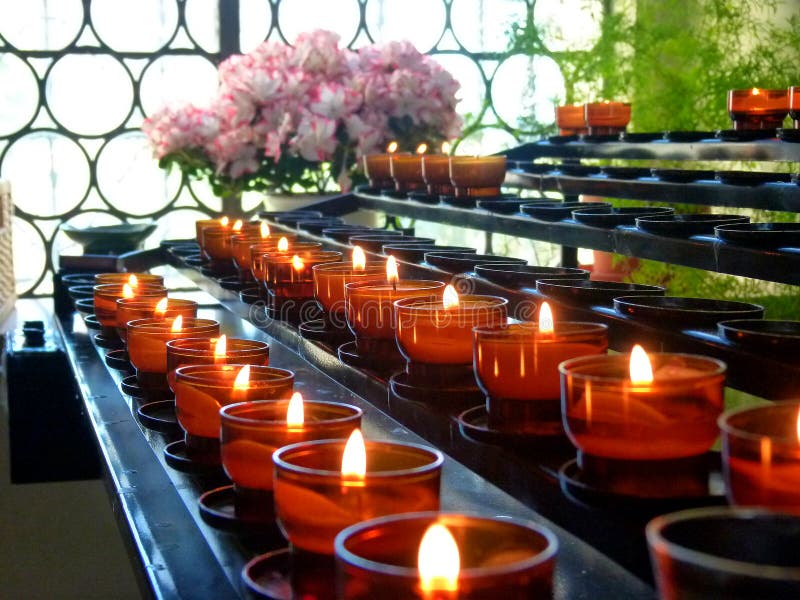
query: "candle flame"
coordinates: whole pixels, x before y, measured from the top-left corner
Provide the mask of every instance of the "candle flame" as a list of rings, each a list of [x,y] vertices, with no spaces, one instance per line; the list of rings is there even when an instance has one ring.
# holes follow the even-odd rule
[[[364,270],[366,266],[366,256],[364,250],[359,246],[357,245],[353,247],[352,258],[353,270]]]
[[[395,258],[391,255],[387,257],[386,268],[386,275],[388,283],[395,283],[399,281],[399,277],[397,263]]]
[[[441,145],[441,153],[444,154],[449,155],[451,151],[451,145],[448,141],[444,141]]]
[[[366,450],[362,433],[359,429],[355,429],[350,436],[345,446],[342,459],[342,466],[341,471],[343,477],[364,480],[366,473]]]
[[[423,592],[446,591],[457,591],[460,568],[460,555],[457,543],[449,530],[443,524],[435,523],[428,527],[421,541],[418,556],[418,566],[420,582],[420,587]]]
[[[302,396],[299,392],[295,392],[292,396],[289,403],[286,416],[287,426],[294,427],[298,427],[304,425],[304,405]]]
[[[171,332],[176,333],[181,331],[183,326],[183,317],[182,315],[178,315],[174,320],[171,327]]]
[[[289,243],[287,238],[285,237],[281,237],[278,242],[277,246],[277,250],[280,252],[287,252],[289,248]]]
[[[123,298],[133,298],[135,295],[133,288],[129,283],[125,283],[123,286],[122,292]]]
[[[249,388],[250,370],[250,365],[248,364],[241,368],[236,377],[234,381],[233,388],[235,390],[245,390]]]
[[[427,148],[428,148],[427,144],[423,142],[417,147],[416,152],[419,155],[425,154],[427,152]]]
[[[237,232],[241,230],[243,226],[243,222],[241,219],[237,219],[234,224],[232,228],[233,231]]]
[[[653,372],[651,363],[649,358],[642,346],[637,344],[633,348],[631,353],[629,369],[631,382],[636,385],[653,383]]]
[[[227,336],[223,333],[216,341],[214,351],[214,358],[215,362],[226,359],[227,351]]]
[[[229,223],[229,219],[227,216],[223,216],[220,220],[220,223],[222,227],[227,227]]]
[[[260,227],[260,235],[262,239],[267,238],[270,234],[270,228],[267,222],[261,222]]]
[[[752,87],[751,94],[754,96],[756,96],[760,94],[761,90],[758,88],[754,87],[753,89]]]
[[[164,297],[154,306],[154,317],[161,318],[165,316],[168,306],[168,298]]]
[[[138,279],[136,275],[132,273],[129,277],[127,282],[130,286],[130,287],[134,288],[138,286]]]
[[[391,141],[387,146],[387,150],[386,148],[387,153],[392,154],[396,152],[398,148],[398,143],[395,141]]]
[[[554,331],[554,322],[552,310],[547,302],[543,302],[539,311],[538,324],[539,332],[545,334],[552,334]]]
[[[448,284],[445,288],[443,294],[443,307],[446,309],[454,308],[458,307],[460,302],[458,294],[454,286]]]
[[[303,270],[305,266],[304,262],[298,255],[294,255],[292,259],[292,265],[295,270],[299,272]]]

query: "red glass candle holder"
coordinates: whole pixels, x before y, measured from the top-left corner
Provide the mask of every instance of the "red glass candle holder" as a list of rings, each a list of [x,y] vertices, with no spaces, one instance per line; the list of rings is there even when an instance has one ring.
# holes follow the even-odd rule
[[[428,193],[433,196],[440,195],[454,195],[454,190],[450,178],[450,156],[443,154],[428,154],[422,156],[422,176],[427,186]]]
[[[782,402],[769,405],[753,407],[726,413],[720,417],[719,424],[722,435],[723,466],[729,502],[736,505],[771,507],[795,512],[800,511],[800,432],[797,427],[800,416],[800,402]]]
[[[251,247],[251,268],[254,278],[259,282],[266,287],[267,276],[267,259],[271,257],[283,257],[290,261],[295,254],[302,257],[312,252],[321,251],[322,244],[318,242],[295,242],[289,241],[289,248],[285,253],[278,250],[277,245],[270,245],[266,248],[261,244],[257,244]]]
[[[738,130],[769,129],[781,127],[783,121],[789,111],[789,93],[787,89],[766,89],[753,88],[740,90],[729,90],[727,102],[729,114],[733,122],[733,129]]]
[[[351,262],[334,262],[314,266],[312,270],[314,281],[314,295],[321,309],[326,312],[329,318],[334,319],[346,326],[345,284],[353,282],[366,281],[381,281],[385,279],[386,267],[384,263],[369,263],[362,269],[355,269]]]
[[[395,322],[394,301],[405,298],[434,296],[441,297],[445,286],[443,282],[428,280],[401,280],[395,283],[383,282],[352,282],[345,284],[345,300],[348,326],[355,336],[357,351],[363,356],[374,355],[376,359],[399,357],[395,336]]]
[[[450,158],[450,178],[456,197],[494,197],[500,195],[500,187],[506,177],[506,156],[484,156],[480,157],[454,156]]]
[[[585,122],[588,129],[588,133],[592,135],[608,135],[620,133],[625,131],[631,117],[631,104],[624,102],[605,101],[599,102],[588,103],[584,105],[585,115]]]
[[[560,402],[560,378],[558,365],[568,359],[588,355],[605,354],[608,346],[606,326],[601,324],[573,322],[557,322],[553,331],[541,333],[537,324],[527,322],[474,328],[473,333],[473,361],[478,385],[485,394],[490,427],[497,430],[546,435],[563,433]]]
[[[400,352],[408,362],[413,363],[459,365],[472,364],[473,354],[472,330],[476,327],[498,326],[507,322],[507,299],[495,296],[461,295],[456,306],[445,307],[442,298],[404,298],[394,302],[396,314],[396,339]]]
[[[269,253],[264,255],[264,284],[267,290],[273,292],[276,296],[288,298],[301,298],[305,299],[314,297],[314,281],[313,268],[318,265],[333,263],[341,261],[342,253],[337,251],[312,251],[301,254]]]
[[[107,284],[119,284],[130,283],[131,277],[135,277],[136,284],[162,286],[164,285],[163,276],[155,274],[135,272],[114,272],[112,273],[100,273],[94,275],[94,281],[96,285]]]
[[[360,427],[362,411],[355,406],[339,403],[303,400],[304,420],[303,425],[287,425],[287,413],[289,402],[284,400],[266,401],[258,400],[223,406],[220,411],[221,425],[221,455],[223,467],[233,483],[236,497],[235,507],[238,516],[251,515],[256,516],[272,513],[273,468],[272,455],[278,448],[300,442],[323,439],[347,439],[354,429]]]
[[[232,237],[232,244],[233,260],[239,271],[241,279],[245,274],[248,279],[251,275],[252,261],[251,252],[254,246],[260,246],[264,252],[275,249],[281,238],[286,238],[290,243],[296,240],[296,234],[272,233],[262,237],[260,234],[241,234]]]
[[[363,156],[363,167],[371,188],[378,189],[394,187],[394,183],[391,172],[391,153],[377,153]]]
[[[162,314],[156,315],[156,305],[167,297],[152,296],[147,297],[121,298],[117,300],[117,332],[123,341],[127,341],[127,325],[130,321],[149,318],[158,318],[171,320],[180,315],[185,319],[197,317],[198,303],[192,300],[171,298],[167,299],[166,309]]]
[[[167,366],[167,357],[166,344],[169,340],[184,338],[219,337],[219,322],[209,319],[184,319],[180,331],[172,331],[174,319],[165,319],[147,318],[130,321],[128,325],[128,352],[130,360],[135,369],[138,383],[144,389],[164,389],[168,387],[166,378]]]
[[[400,512],[438,510],[443,456],[438,450],[417,445],[370,441],[366,442],[367,472],[363,479],[353,480],[343,478],[340,468],[346,440],[322,440],[295,444],[281,448],[273,454],[275,508],[281,530],[295,548],[320,554],[333,554],[334,537],[345,527],[364,520]]]
[[[707,464],[703,457],[718,436],[716,421],[722,410],[725,364],[715,359],[696,355],[661,353],[650,354],[653,376],[652,383],[633,383],[630,379],[629,355],[599,355],[574,358],[561,363],[562,414],[567,435],[578,451],[578,463],[589,481],[633,494],[674,495],[685,486],[685,491],[707,492]],[[677,480],[685,474],[685,481]]]
[[[557,538],[551,531],[537,524],[512,518],[442,513],[415,513],[393,515],[370,520],[348,527],[335,538],[335,551],[338,580],[337,597],[352,600],[367,600],[375,598],[394,600],[445,598],[463,600],[495,598],[531,599],[552,597],[552,581],[558,547]],[[445,526],[455,540],[459,550],[460,566],[456,592],[425,591],[421,589],[418,561],[419,545],[427,528],[436,523]]]
[[[119,283],[95,284],[93,297],[94,311],[98,321],[103,327],[117,329],[117,300],[125,297],[125,284]],[[160,299],[167,295],[167,289],[160,285],[147,285],[141,284],[133,288],[128,288],[137,298],[152,297]]]
[[[391,175],[394,182],[394,187],[397,192],[405,192],[425,189],[426,185],[422,175],[422,154],[415,154],[397,153],[391,155],[390,162]]]
[[[220,433],[221,429],[220,408],[226,405],[257,400],[287,399],[291,396],[294,380],[294,372],[267,366],[251,365],[249,381],[246,387],[235,388],[234,383],[243,365],[189,365],[176,368],[174,385],[177,419],[184,432],[187,454],[204,462],[220,462]]]
[[[225,355],[217,356],[215,352],[218,338],[205,338],[190,338],[174,339],[166,342],[167,378],[170,388],[174,390],[175,370],[181,366],[192,365],[235,364],[269,365],[269,345],[263,341],[234,338],[227,338]]]
[[[584,134],[588,133],[588,128],[586,123],[585,108],[585,104],[570,104],[555,107],[555,116],[556,124],[559,129],[559,135],[565,136],[570,135]]]
[[[789,99],[789,114],[793,121],[793,127],[796,129],[800,129],[800,86],[791,86],[788,91]]]
[[[771,598],[800,598],[800,516],[764,510],[710,507],[686,510],[657,517],[646,526],[646,534],[659,597],[664,600],[702,599],[751,600]]]

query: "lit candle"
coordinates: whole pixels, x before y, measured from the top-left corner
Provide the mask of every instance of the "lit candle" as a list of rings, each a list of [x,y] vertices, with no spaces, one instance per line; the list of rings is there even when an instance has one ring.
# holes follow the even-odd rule
[[[228,228],[230,225],[230,219],[226,216],[214,219],[200,219],[195,222],[196,234],[196,239],[201,248],[202,252],[204,245],[203,233],[206,228],[213,227],[223,227]]]
[[[451,156],[449,166],[450,180],[454,187],[455,197],[495,197],[500,195],[500,187],[506,177],[506,156],[484,156],[480,157],[462,156]]]
[[[428,193],[432,196],[441,195],[452,195],[454,190],[450,180],[450,144],[444,141],[441,148],[441,153],[437,154],[425,154],[422,158],[422,176],[427,186]]]
[[[97,319],[104,328],[116,328],[118,324],[117,319],[117,300],[122,298],[145,297],[161,298],[168,293],[163,285],[151,284],[139,284],[132,286],[128,283],[108,283],[95,285],[93,294],[94,310]]]
[[[294,547],[322,554],[332,554],[334,538],[343,528],[366,519],[399,512],[438,510],[442,457],[438,450],[417,445],[385,442],[364,442],[357,428],[348,440],[319,440],[294,444],[280,448],[273,455],[275,508],[280,528]]]
[[[316,265],[312,268],[314,284],[314,295],[319,305],[331,320],[346,326],[345,285],[353,281],[382,280],[385,272],[385,262],[367,264],[365,254],[360,246],[355,246],[352,255],[352,262],[336,262]]]
[[[114,273],[102,273],[94,275],[95,284],[122,284],[126,283],[135,289],[139,284],[148,285],[164,286],[163,276],[149,273],[145,273],[113,272]]]
[[[200,364],[238,364],[269,365],[269,345],[262,341],[234,338],[227,338],[226,334],[216,338],[182,338],[171,340],[166,343],[167,370],[167,378],[170,388],[174,389],[174,371],[181,366]]]
[[[134,320],[153,317],[162,319],[174,318],[181,314],[185,318],[196,318],[198,305],[196,301],[185,299],[179,299],[154,296],[134,296],[134,297],[117,299],[117,332],[123,341],[127,341],[127,323]]]
[[[390,155],[390,165],[391,175],[395,184],[395,190],[402,193],[416,190],[425,189],[426,184],[422,174],[422,158],[427,150],[427,145],[423,143],[418,146],[414,154],[397,153]]]
[[[265,253],[263,257],[264,263],[264,276],[263,283],[266,289],[277,296],[289,298],[312,298],[314,294],[314,287],[313,266],[339,262],[342,256],[341,252],[316,250],[314,251],[306,251]]]
[[[184,431],[187,450],[214,462],[220,463],[219,444],[221,426],[220,407],[235,403],[259,400],[287,399],[291,396],[295,375],[290,371],[262,365],[249,365],[222,364],[200,365],[185,365],[176,369],[174,388],[178,423]]]
[[[488,327],[477,327],[473,333],[473,359],[477,382],[487,397],[487,409],[491,426],[498,429],[545,434],[555,434],[564,431],[561,422],[559,364],[568,359],[587,355],[604,354],[607,349],[607,327],[601,324],[574,322],[555,322],[549,304],[544,301],[539,309],[539,324],[527,323],[504,324]]]
[[[722,436],[722,452],[728,499],[733,504],[743,506],[760,506],[795,512],[800,511],[800,402],[780,402],[773,404],[742,409],[725,413],[720,419],[719,423]]]
[[[727,100],[729,113],[735,130],[770,129],[781,127],[783,121],[790,109],[790,97],[788,89],[762,89],[755,87],[749,89],[729,90]]]
[[[397,143],[393,141],[388,145],[385,153],[366,154],[363,158],[363,164],[365,173],[369,181],[371,188],[378,189],[393,187],[394,183],[391,174],[391,156],[397,152],[398,147]]]
[[[498,326],[507,322],[507,299],[494,296],[468,295],[459,296],[452,285],[447,285],[441,298],[404,298],[394,302],[397,323],[396,340],[401,353],[409,363],[460,365],[472,364],[472,331],[474,327]]]
[[[443,513],[392,514],[353,525],[340,532],[335,541],[335,551],[340,597],[350,600],[370,600],[374,598],[397,598],[421,600],[479,600],[489,598],[535,599],[552,597],[552,582],[558,545],[557,537],[548,529],[529,522],[506,517],[489,517]]]
[[[601,102],[594,102],[585,104],[585,121],[588,127],[589,134],[594,135],[607,135],[620,133],[625,131],[631,117],[631,103],[612,101],[606,100]]]
[[[258,232],[243,233],[239,235],[233,235],[231,240],[233,260],[239,272],[240,279],[243,280],[251,278],[251,274],[252,260],[251,251],[254,246],[258,246],[262,247],[264,252],[275,248],[278,242],[281,237],[287,237],[287,240],[293,240],[297,237],[293,234],[284,234],[286,233],[273,234],[269,232],[269,227],[266,222],[262,222]]]
[[[295,236],[288,236],[280,233],[281,237],[276,240],[270,240],[253,244],[249,247],[250,255],[250,267],[253,278],[262,283],[266,279],[265,264],[266,256],[277,253],[286,254],[291,250],[293,254],[301,254],[322,249],[322,243],[318,242],[295,242]]]
[[[445,286],[443,282],[428,280],[399,280],[396,260],[390,256],[386,263],[386,280],[382,282],[369,281],[363,282],[351,282],[345,284],[345,299],[348,325],[356,337],[356,345],[360,354],[366,355],[374,351],[377,355],[388,356],[398,355],[395,340],[395,328],[394,301],[404,298],[431,296],[438,296]]]

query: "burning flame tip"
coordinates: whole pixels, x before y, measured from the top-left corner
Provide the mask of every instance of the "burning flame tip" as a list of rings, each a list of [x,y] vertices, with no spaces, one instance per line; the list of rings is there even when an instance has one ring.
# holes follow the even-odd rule
[[[391,141],[387,146],[387,153],[391,154],[396,152],[398,148],[398,143],[395,141]]]
[[[427,151],[428,147],[426,143],[422,143],[416,148],[416,153],[420,155],[425,154]]]
[[[289,248],[289,243],[287,238],[285,237],[281,237],[278,242],[277,246],[277,250],[280,252],[287,252]]]
[[[158,302],[155,306],[154,310],[154,314],[158,316],[162,316],[166,313],[168,306],[168,298],[165,297],[158,301]]]
[[[224,333],[216,340],[214,351],[214,355],[215,359],[222,359],[226,357],[227,353],[227,337]]]
[[[352,256],[353,270],[364,270],[366,266],[366,256],[364,250],[360,246],[356,245],[353,249]]]
[[[386,273],[387,279],[390,283],[395,282],[399,280],[398,268],[396,259],[390,254],[387,259],[386,266]]]
[[[297,271],[301,271],[304,269],[305,265],[304,261],[297,255],[292,256],[292,262],[293,268]]]
[[[348,439],[343,452],[341,473],[343,477],[362,479],[366,476],[366,450],[362,433],[359,429],[355,429]]]
[[[543,302],[540,308],[538,322],[539,332],[547,334],[553,333],[554,329],[554,322],[552,310],[547,302]]]
[[[651,363],[649,357],[641,345],[636,344],[631,351],[629,368],[630,372],[630,379],[633,384],[650,384],[653,380],[653,372]]]
[[[261,238],[267,238],[270,234],[270,229],[269,225],[265,222],[261,222],[260,227],[260,232]]]
[[[237,390],[241,390],[248,389],[249,386],[250,372],[251,369],[249,363],[240,369],[234,381],[233,387]]]
[[[226,227],[227,227],[229,223],[229,219],[227,216],[223,216],[220,220],[220,222],[221,226]]]
[[[174,320],[171,327],[171,332],[179,332],[182,330],[183,324],[183,317],[182,315],[178,315]]]
[[[460,302],[459,295],[454,286],[449,283],[445,288],[443,294],[443,305],[445,309],[451,308],[458,307]]]
[[[133,298],[135,295],[133,288],[129,283],[125,283],[122,290],[122,294],[124,298]]]
[[[287,411],[287,416],[286,418],[288,426],[302,426],[304,423],[304,405],[302,396],[299,392],[295,392],[292,396],[289,403]]]
[[[237,219],[232,227],[233,231],[240,231],[243,227],[243,222],[241,219]]]
[[[445,525],[437,522],[429,526],[422,538],[419,549],[418,558],[418,566],[421,589],[426,592],[435,591],[457,591],[460,568],[460,555],[458,546],[452,534]]]

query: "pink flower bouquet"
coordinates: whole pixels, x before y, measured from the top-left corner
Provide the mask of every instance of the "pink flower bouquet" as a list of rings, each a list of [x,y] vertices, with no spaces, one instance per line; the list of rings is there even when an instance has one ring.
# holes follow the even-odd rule
[[[433,145],[458,136],[463,122],[455,111],[458,82],[435,61],[404,42],[367,46],[355,51],[340,48],[338,35],[322,30],[300,35],[294,47],[268,40],[249,54],[232,56],[219,65],[219,93],[210,107],[167,107],[148,117],[143,126],[162,168],[178,167],[191,177],[209,180],[213,190],[220,195],[252,190],[267,192],[318,191],[331,190],[335,181],[343,191],[350,187],[362,154],[382,149],[391,141],[397,141],[401,148],[413,150],[421,141]]]

